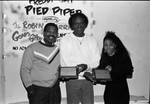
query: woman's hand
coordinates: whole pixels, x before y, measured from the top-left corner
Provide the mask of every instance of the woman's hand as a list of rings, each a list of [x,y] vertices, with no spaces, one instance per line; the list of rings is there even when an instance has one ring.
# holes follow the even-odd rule
[[[109,65],[108,65],[104,68],[107,69],[110,71],[112,70],[112,67]]]

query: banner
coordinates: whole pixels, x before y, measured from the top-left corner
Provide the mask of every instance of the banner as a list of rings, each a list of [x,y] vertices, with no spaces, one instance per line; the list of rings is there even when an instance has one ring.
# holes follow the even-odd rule
[[[55,0],[57,1],[51,0],[31,0],[27,1],[4,1],[3,4],[3,13],[4,27],[3,31],[4,41],[4,54],[5,58],[8,57],[15,57],[13,58],[21,57],[23,52],[29,44],[41,40],[43,37],[42,32],[45,24],[49,22],[52,22],[57,24],[59,28],[59,37],[57,41],[58,42],[66,33],[71,32],[71,31],[68,25],[68,20],[71,14],[78,12],[82,12],[87,15],[87,16],[89,20],[89,24],[86,31],[87,31],[89,35],[92,35],[92,30],[93,14],[92,10],[93,2],[91,1],[83,1],[63,0]]]

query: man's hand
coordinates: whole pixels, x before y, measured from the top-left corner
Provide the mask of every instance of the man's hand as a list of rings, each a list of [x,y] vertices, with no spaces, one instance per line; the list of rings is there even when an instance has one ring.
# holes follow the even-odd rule
[[[28,95],[29,99],[31,99],[35,97],[37,93],[37,89],[32,85],[26,88]]]
[[[30,86],[26,88],[28,93],[31,94],[35,91],[35,89],[33,85]]]
[[[78,66],[77,64],[78,74],[81,72],[85,71],[87,68],[88,67],[87,64],[79,64]]]
[[[97,82],[94,80],[93,74],[89,72],[85,72],[84,75],[84,76],[87,80],[92,82],[93,83]]]

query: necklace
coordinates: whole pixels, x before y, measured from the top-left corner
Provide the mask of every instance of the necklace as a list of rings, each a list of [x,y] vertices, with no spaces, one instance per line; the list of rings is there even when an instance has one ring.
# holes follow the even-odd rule
[[[76,37],[79,42],[79,43],[81,46],[84,39],[84,37]]]

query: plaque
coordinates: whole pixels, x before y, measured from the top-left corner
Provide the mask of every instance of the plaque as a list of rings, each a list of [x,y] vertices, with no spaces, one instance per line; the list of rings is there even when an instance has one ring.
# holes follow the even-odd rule
[[[111,79],[110,71],[106,69],[93,69],[92,72],[93,70],[93,75],[95,80],[98,81],[105,80],[106,81],[110,81]]]
[[[76,66],[72,66],[68,67],[69,66],[65,67],[59,67],[59,79],[77,79],[78,77],[78,71]]]

